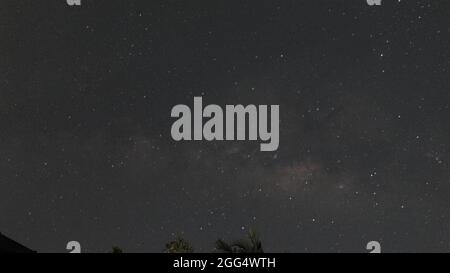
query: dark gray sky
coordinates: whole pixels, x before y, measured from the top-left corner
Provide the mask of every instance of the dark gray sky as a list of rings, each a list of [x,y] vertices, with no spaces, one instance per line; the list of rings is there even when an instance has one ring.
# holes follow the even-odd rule
[[[160,252],[177,233],[189,240],[199,252],[212,251],[215,239],[222,238],[229,240],[243,237],[250,228],[258,229],[267,252],[362,252],[368,241],[380,241],[384,251],[450,251],[450,170],[449,166],[450,6],[448,1],[384,1],[381,7],[369,7],[365,0],[193,1],[130,1],[82,0],[82,7],[70,7],[63,1],[2,0],[0,8],[0,232],[38,251],[64,252],[67,241],[78,240],[86,252],[106,252],[115,244],[130,252]],[[204,104],[280,104],[280,149],[275,152],[259,152],[259,142],[174,142],[170,135],[170,109],[177,104],[192,105],[194,96],[203,96]]]

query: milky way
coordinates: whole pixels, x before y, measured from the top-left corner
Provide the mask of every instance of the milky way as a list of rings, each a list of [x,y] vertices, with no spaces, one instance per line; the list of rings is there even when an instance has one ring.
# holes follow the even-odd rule
[[[115,245],[127,252],[163,252],[165,243],[180,235],[189,240],[197,252],[211,252],[218,237],[230,240],[244,237],[250,228],[258,231],[267,252],[366,252],[367,241],[380,241],[384,252],[450,251],[450,191],[449,144],[450,6],[447,1],[383,1],[381,6],[369,6],[365,0],[293,1],[83,1],[80,7],[68,6],[65,1],[5,1],[0,6],[0,232],[34,249],[44,252],[64,252],[67,241],[78,240],[86,252],[107,252]],[[257,141],[201,141],[175,142],[171,136],[171,108],[178,104],[191,104],[195,96],[202,96],[205,104],[280,105],[280,145],[276,152],[261,152]]]

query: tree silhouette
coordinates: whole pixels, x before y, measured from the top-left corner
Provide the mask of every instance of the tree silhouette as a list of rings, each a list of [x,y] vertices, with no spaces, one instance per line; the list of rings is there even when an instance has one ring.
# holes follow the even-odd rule
[[[114,246],[113,245],[111,253],[116,254],[123,253],[123,251],[120,247]]]
[[[264,253],[261,242],[258,235],[254,230],[250,230],[247,238],[242,239],[229,244],[224,241],[220,239],[216,241],[215,247],[217,251],[224,253]]]
[[[172,241],[166,244],[166,253],[191,253],[193,252],[193,248],[189,242],[182,238],[183,237],[178,236]]]

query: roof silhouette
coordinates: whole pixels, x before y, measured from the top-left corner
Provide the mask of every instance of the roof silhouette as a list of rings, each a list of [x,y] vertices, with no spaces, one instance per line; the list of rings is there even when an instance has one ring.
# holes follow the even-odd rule
[[[7,237],[0,233],[0,253],[33,253],[36,252],[22,245]]]

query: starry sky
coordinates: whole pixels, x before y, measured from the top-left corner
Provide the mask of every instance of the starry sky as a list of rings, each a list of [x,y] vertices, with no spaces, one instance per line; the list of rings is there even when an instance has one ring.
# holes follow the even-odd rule
[[[365,0],[181,1],[129,1],[83,0],[81,7],[70,7],[63,1],[1,0],[0,8],[0,232],[40,252],[65,252],[67,241],[80,241],[83,252],[105,252],[118,245],[127,252],[163,252],[165,243],[180,235],[190,241],[197,252],[210,252],[218,238],[230,240],[244,237],[250,228],[258,230],[266,252],[365,252],[367,241],[379,241],[384,252],[450,251],[449,89],[450,85],[450,3],[446,1],[383,1],[381,7],[369,6]],[[169,116],[175,104],[193,105],[193,96],[202,96],[205,104],[280,104],[280,148],[274,152],[260,152],[258,141],[173,141],[169,132],[174,119]]]

